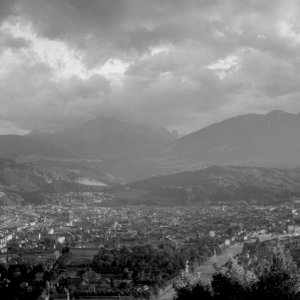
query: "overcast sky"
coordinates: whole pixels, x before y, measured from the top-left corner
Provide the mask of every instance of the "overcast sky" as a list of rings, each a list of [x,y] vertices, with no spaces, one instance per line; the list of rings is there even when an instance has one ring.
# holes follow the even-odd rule
[[[36,129],[51,131],[73,126],[100,115],[117,115],[177,130],[181,133],[186,133],[231,116],[248,113],[265,113],[273,109],[280,109],[296,113],[300,112],[300,5],[298,0],[124,0],[0,0],[0,133],[21,133],[27,130]]]

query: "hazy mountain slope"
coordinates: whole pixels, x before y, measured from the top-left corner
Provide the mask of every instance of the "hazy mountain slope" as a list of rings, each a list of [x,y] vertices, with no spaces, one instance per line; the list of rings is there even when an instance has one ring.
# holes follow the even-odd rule
[[[175,153],[181,157],[187,158],[192,161],[200,162],[204,164],[227,163],[240,163],[244,164],[251,163],[291,163],[295,162],[300,163],[300,116],[280,111],[273,111],[265,115],[259,115],[255,114],[239,116],[207,127],[201,130],[186,136],[180,139],[173,144],[170,149],[170,153]]]
[[[0,135],[0,157],[3,157],[15,159],[22,157],[31,156],[54,157],[60,157],[60,158],[73,156],[65,150],[51,143],[34,139],[27,136],[11,135]]]
[[[255,166],[300,166],[300,115],[291,114],[281,111],[273,111],[265,115],[255,114],[238,116],[207,127],[174,141],[162,148],[142,156],[136,156],[120,162],[108,164],[107,168],[110,173],[122,176],[128,180],[142,178],[146,178],[150,176],[169,174],[187,170],[197,170],[204,167],[212,165],[232,165]]]
[[[243,201],[255,203],[274,203],[281,201],[289,200],[292,196],[300,196],[300,168],[296,169],[261,168],[257,167],[241,167],[230,166],[226,167],[210,167],[197,171],[189,171],[165,176],[161,176],[139,181],[120,187],[109,190],[114,197],[112,204],[118,205],[137,204],[174,205],[185,205],[223,203],[229,203],[233,204],[237,202]]]
[[[43,201],[45,195],[48,194],[52,197],[54,194],[63,193],[70,191],[90,191],[97,189],[97,187],[80,184],[80,179],[84,178],[94,180],[98,180],[94,173],[83,170],[77,170],[68,168],[48,165],[46,166],[35,164],[18,163],[13,160],[0,158],[0,205],[6,205],[20,203],[24,200],[39,203]]]
[[[51,142],[82,158],[107,159],[122,157],[139,153],[144,153],[150,150],[159,148],[167,144],[174,139],[174,135],[164,129],[153,129],[140,124],[136,124],[111,117],[99,117],[85,123],[79,127],[60,131],[50,135],[49,134],[33,133],[32,136],[37,139]]]

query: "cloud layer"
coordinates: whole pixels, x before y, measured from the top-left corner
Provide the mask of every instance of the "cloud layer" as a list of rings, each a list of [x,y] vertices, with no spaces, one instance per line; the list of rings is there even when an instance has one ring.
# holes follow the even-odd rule
[[[278,1],[258,0],[200,0],[151,0],[52,0],[30,0],[8,1],[0,2],[0,122],[8,132],[11,124],[12,132],[35,129],[54,130],[75,125],[99,115],[116,115],[187,132],[191,131],[233,115],[252,112],[266,112],[272,109],[282,109],[292,112],[300,112],[300,71],[300,6],[297,0]]]

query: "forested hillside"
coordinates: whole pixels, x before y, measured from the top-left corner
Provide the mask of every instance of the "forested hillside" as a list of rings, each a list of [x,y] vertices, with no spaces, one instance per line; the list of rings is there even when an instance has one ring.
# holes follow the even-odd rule
[[[114,205],[135,204],[166,205],[184,205],[224,203],[237,203],[242,201],[249,203],[275,203],[290,200],[292,196],[300,196],[300,169],[258,168],[260,167],[239,167],[233,166],[223,167],[215,166],[196,171],[182,172],[165,176],[160,176],[136,182],[110,190],[114,198]]]

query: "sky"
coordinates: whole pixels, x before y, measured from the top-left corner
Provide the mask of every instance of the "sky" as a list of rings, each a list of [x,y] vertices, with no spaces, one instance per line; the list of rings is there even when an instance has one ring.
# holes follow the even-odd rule
[[[50,132],[79,125],[88,120],[100,116],[114,116],[179,131],[183,135],[208,125],[239,114],[256,113],[266,113],[275,108],[294,113],[300,112],[300,2],[296,0],[94,0],[0,0],[0,134],[14,133],[21,134],[36,129]]]

